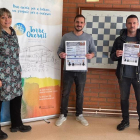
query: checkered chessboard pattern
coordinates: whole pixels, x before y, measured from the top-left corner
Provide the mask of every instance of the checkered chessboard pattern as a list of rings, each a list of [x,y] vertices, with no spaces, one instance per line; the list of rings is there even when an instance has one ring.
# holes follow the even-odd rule
[[[105,64],[114,64],[114,63],[110,58],[110,52],[112,48],[114,41],[117,36],[119,36],[120,32],[121,29],[126,28],[125,26],[126,18],[122,17],[118,16],[120,17],[114,16],[115,17],[107,16],[87,16],[86,19],[86,25],[84,29],[85,32],[92,35],[92,37],[93,37],[97,52],[97,54],[96,58],[92,60],[92,63]]]

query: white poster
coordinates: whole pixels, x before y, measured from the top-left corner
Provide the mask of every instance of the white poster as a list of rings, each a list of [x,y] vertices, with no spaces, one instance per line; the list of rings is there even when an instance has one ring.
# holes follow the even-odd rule
[[[65,47],[66,52],[67,56],[66,54],[66,70],[87,70],[87,65],[86,50],[86,41],[82,41],[83,40],[79,41],[68,41],[64,42],[67,44],[65,44],[66,48]]]
[[[62,37],[62,16],[63,0],[5,0],[0,0],[0,5],[10,10],[12,14],[12,26],[16,31],[20,47],[20,62],[22,69],[23,94],[22,103],[22,118],[30,118],[44,116],[48,115],[59,114],[60,108],[60,83],[61,61],[58,57],[56,53]]]
[[[138,66],[138,63],[139,59],[138,54],[140,50],[140,44],[125,43],[123,45],[123,51],[122,60],[122,64],[127,65]]]

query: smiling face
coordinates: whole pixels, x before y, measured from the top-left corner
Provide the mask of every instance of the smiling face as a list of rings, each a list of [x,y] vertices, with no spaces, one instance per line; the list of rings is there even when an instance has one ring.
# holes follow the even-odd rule
[[[84,29],[85,23],[85,19],[83,17],[79,17],[75,19],[74,25],[74,29],[78,32],[82,31],[83,27]]]
[[[12,23],[12,18],[8,13],[4,12],[2,16],[0,16],[0,24],[3,29],[6,29],[10,27]]]

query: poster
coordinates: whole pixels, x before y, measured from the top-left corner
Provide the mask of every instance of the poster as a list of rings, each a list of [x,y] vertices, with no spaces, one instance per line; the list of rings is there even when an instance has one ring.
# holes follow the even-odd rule
[[[23,98],[22,99],[22,110],[21,114],[23,119],[33,118],[37,117],[50,115],[59,114],[60,108],[60,82],[61,62],[56,53],[61,40],[62,34],[62,14],[63,0],[23,0],[25,1],[19,0],[0,0],[0,5],[10,10],[12,14],[12,26],[15,30],[17,35],[20,47],[20,62],[22,69]],[[2,109],[1,117],[3,121],[9,120],[9,110]],[[3,108],[8,108],[10,102],[3,102]]]
[[[87,70],[87,65],[86,50],[86,41],[68,41],[64,42],[66,43],[66,48],[65,48],[67,56],[66,54],[66,70]]]
[[[122,60],[122,64],[127,65],[138,66],[138,63],[139,59],[138,54],[140,50],[140,44],[125,43],[123,45],[123,51]]]

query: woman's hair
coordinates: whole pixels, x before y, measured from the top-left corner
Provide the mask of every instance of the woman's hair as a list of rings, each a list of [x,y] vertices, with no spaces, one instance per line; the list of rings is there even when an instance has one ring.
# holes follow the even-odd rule
[[[11,13],[8,9],[4,8],[0,8],[0,17],[4,15],[4,13],[7,13],[8,17],[12,18],[12,14]],[[0,26],[0,35],[1,37],[2,29],[1,24]]]

